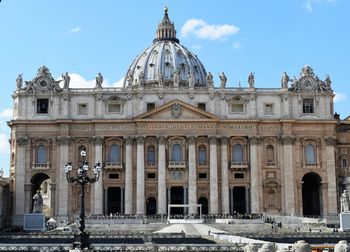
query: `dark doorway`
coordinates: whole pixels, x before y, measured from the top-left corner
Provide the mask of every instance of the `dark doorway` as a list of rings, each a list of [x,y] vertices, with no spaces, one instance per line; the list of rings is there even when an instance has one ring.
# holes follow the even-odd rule
[[[320,206],[321,192],[320,188],[321,184],[321,180],[319,176],[317,174],[313,173],[307,173],[309,174],[305,174],[302,180],[303,181],[302,190],[303,213],[304,216],[320,216],[320,212],[321,207]],[[336,197],[336,195],[333,196]]]
[[[170,192],[171,203],[169,204],[184,204],[184,188],[182,187],[171,187]],[[182,207],[178,207],[176,208],[172,207],[170,211],[170,214],[176,214],[183,215],[184,213],[184,208]]]
[[[208,201],[206,197],[202,197],[198,199],[198,204],[201,204],[202,206],[202,214],[207,215],[208,213]],[[198,215],[199,213],[199,208],[198,210]]]
[[[50,189],[50,179],[48,175],[44,173],[37,173],[32,177],[30,181],[32,186],[31,199],[32,199],[35,194],[36,194],[39,189],[43,198],[43,213],[47,215],[48,217],[51,213],[51,210],[50,205],[51,197],[48,196],[48,192]],[[33,206],[33,199],[32,202],[30,206],[30,212],[32,212]]]
[[[233,190],[233,212],[235,213],[245,214],[246,212],[246,191],[245,187],[234,187]]]
[[[146,214],[148,215],[152,215],[156,214],[156,199],[153,197],[151,197],[146,200]]]
[[[121,191],[120,187],[109,187],[107,191],[107,210],[108,208],[107,214],[120,214],[121,212]]]

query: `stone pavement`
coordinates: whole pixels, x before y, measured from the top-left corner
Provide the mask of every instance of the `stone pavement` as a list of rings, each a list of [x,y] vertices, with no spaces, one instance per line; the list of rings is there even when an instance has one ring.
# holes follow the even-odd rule
[[[206,236],[210,234],[211,233],[222,233],[222,234],[226,233],[225,231],[217,229],[214,227],[203,224],[173,224],[171,225],[154,232],[155,233],[179,233],[183,232],[187,235],[195,235]]]

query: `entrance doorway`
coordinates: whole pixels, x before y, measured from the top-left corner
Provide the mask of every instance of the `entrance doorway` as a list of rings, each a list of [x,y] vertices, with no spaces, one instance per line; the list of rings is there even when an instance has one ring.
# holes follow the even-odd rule
[[[51,207],[51,202],[52,198],[51,193],[51,181],[48,175],[44,173],[37,173],[32,177],[30,181],[32,185],[31,200],[35,194],[36,194],[38,190],[40,190],[43,201],[43,212],[45,216],[49,216],[53,215]],[[28,211],[32,212],[33,206],[33,201]]]
[[[246,213],[246,191],[245,187],[233,187],[232,194],[233,192],[233,212],[244,214]]]
[[[149,215],[155,215],[156,213],[156,208],[157,204],[156,203],[156,199],[153,197],[151,197],[146,200],[146,214]]]
[[[208,199],[206,197],[202,197],[198,199],[198,204],[201,204],[202,206],[202,214],[207,215],[208,213]],[[200,214],[199,211],[199,207],[198,210],[198,215]]]
[[[170,204],[184,204],[184,188],[180,186],[176,186],[178,187],[171,187],[170,192]],[[183,215],[184,213],[184,209],[182,208],[177,208],[175,207],[170,209],[170,214],[175,215],[173,214]]]
[[[109,187],[107,190],[107,213],[108,215],[112,213],[113,214],[120,214],[121,212],[121,188],[119,187]]]
[[[302,179],[303,182],[302,189],[303,214],[305,216],[320,216],[321,212],[320,202],[321,196],[321,179],[318,174],[312,173],[306,173]],[[336,195],[333,196],[336,197]]]

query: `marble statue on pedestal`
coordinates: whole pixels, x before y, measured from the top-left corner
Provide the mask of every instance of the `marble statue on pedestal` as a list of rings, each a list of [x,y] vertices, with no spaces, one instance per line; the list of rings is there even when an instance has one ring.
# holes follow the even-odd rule
[[[34,202],[33,205],[33,213],[42,213],[43,209],[43,199],[41,194],[39,190],[38,190],[36,194],[33,197]]]

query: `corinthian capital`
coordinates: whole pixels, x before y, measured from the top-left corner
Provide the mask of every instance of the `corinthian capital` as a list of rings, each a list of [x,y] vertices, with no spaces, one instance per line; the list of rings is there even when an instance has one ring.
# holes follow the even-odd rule
[[[124,137],[124,140],[126,144],[132,144],[134,139],[134,137],[132,136],[126,136],[128,137]]]
[[[159,144],[165,144],[167,140],[168,139],[164,136],[157,136],[158,145]]]
[[[325,140],[324,138],[326,145],[331,146],[335,144],[336,143],[336,139],[333,137],[325,137]]]
[[[229,140],[229,137],[223,136],[220,138],[221,144],[227,144]]]
[[[57,143],[60,145],[65,145],[69,144],[72,139],[71,140],[70,136],[58,136],[56,139]]]
[[[188,143],[191,144],[195,144],[196,142],[197,137],[195,136],[187,136]]]
[[[216,144],[218,139],[218,137],[216,136],[209,136],[209,140],[210,144]]]
[[[284,136],[279,136],[278,139],[279,142],[285,145],[290,145],[295,143],[296,141],[296,140],[295,136],[286,136],[282,135]]]
[[[136,142],[139,144],[143,144],[144,143],[146,138],[144,137],[146,136],[137,136],[136,138]]]
[[[27,144],[27,137],[18,137],[17,139],[16,137],[16,141],[17,145],[22,146]]]
[[[93,141],[94,145],[101,145],[103,143],[104,139],[103,137],[99,136],[95,136],[94,138],[93,136]]]
[[[260,136],[250,136],[249,139],[250,144],[252,145],[256,145],[261,143],[261,139]]]

